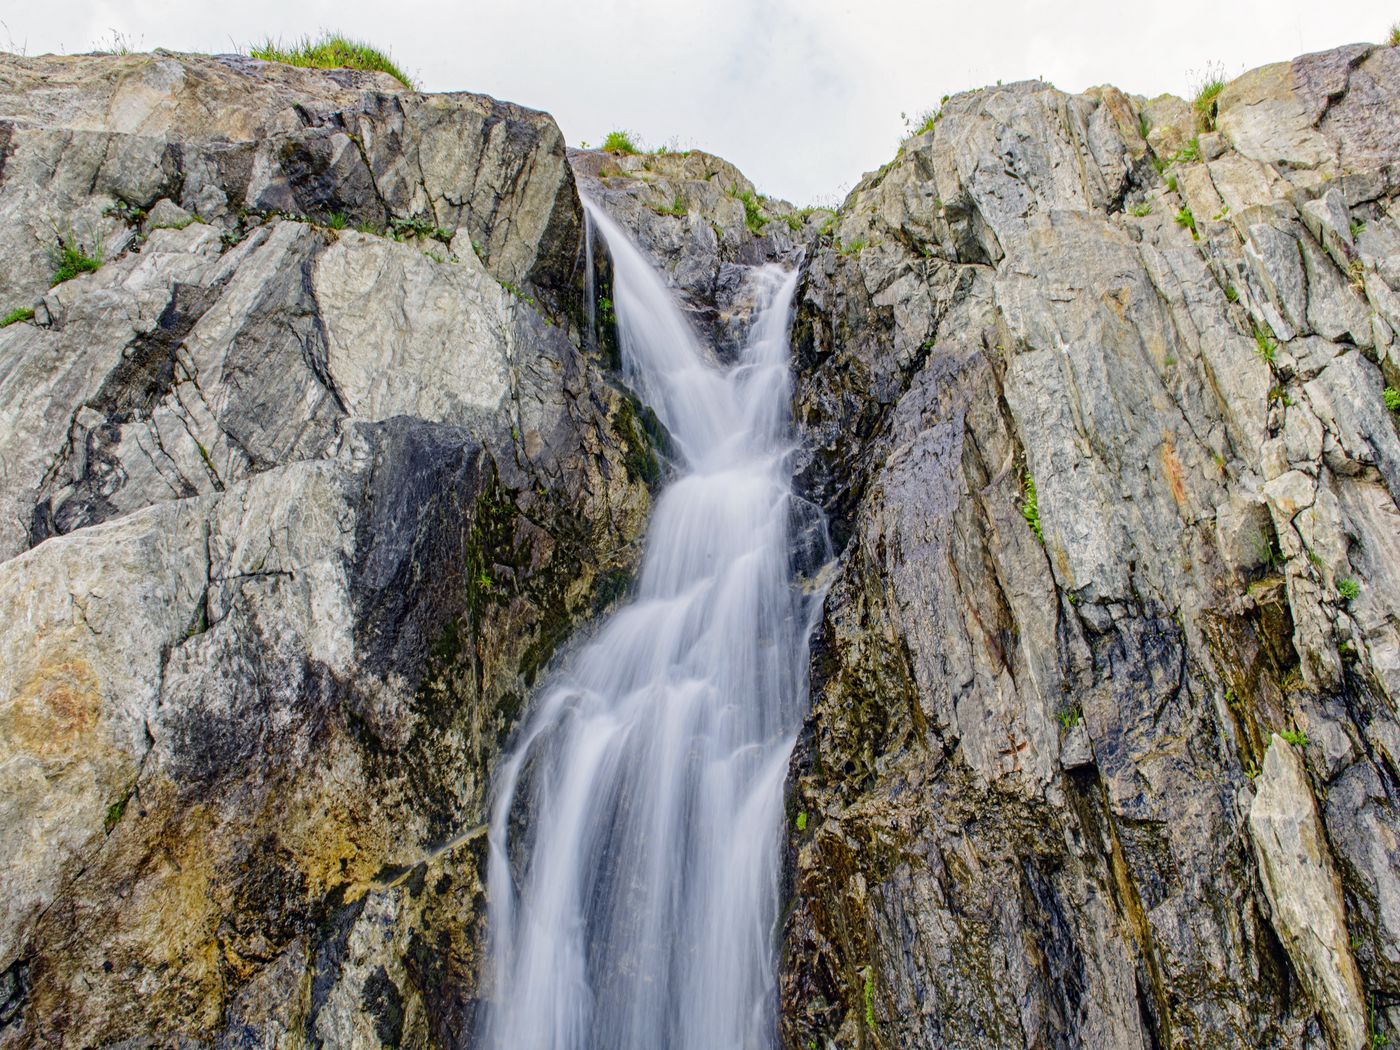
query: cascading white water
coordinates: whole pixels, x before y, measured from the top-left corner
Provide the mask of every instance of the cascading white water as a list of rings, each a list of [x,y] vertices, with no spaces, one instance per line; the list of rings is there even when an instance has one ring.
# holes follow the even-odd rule
[[[609,619],[545,689],[499,776],[490,836],[488,887],[493,990],[480,1020],[480,1044],[500,1050],[762,1050],[775,1044],[775,938],[778,921],[783,785],[789,755],[803,712],[811,602],[794,583],[794,517],[799,505],[791,490],[787,324],[796,275],[771,265],[755,273],[765,300],[739,362],[728,368],[710,362],[658,274],[618,226],[594,204],[585,204],[614,261],[613,296],[625,375],[673,437],[682,469],[656,503],[635,598]]]

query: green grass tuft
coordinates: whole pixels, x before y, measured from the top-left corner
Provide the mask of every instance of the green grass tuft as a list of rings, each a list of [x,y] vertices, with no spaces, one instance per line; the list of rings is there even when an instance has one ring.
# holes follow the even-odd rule
[[[1275,365],[1277,346],[1277,341],[1262,328],[1255,326],[1253,332],[1256,348],[1256,353],[1270,366]]]
[[[1358,581],[1352,578],[1348,578],[1338,582],[1338,593],[1341,598],[1348,602],[1353,601],[1359,596],[1360,588]]]
[[[1140,218],[1145,217],[1151,214],[1153,210],[1153,206],[1151,202],[1143,202],[1133,206],[1130,210],[1132,215]]]
[[[337,33],[323,33],[318,39],[304,37],[287,46],[270,38],[261,45],[249,48],[250,57],[264,61],[280,63],[303,68],[332,69],[345,68],[387,73],[409,89],[416,89],[415,82],[395,64],[389,55],[362,41],[352,39]]]
[[[22,307],[12,311],[0,319],[0,328],[4,328],[16,323],[25,322],[33,319],[35,312],[33,308],[29,307]]]
[[[670,206],[651,206],[651,210],[660,215],[676,217],[686,216],[688,209],[681,193],[677,191]]]
[[[77,242],[60,239],[52,258],[54,269],[50,286],[56,286],[82,274],[95,271],[101,267],[103,261],[100,244],[90,256]]]
[[[913,131],[912,136],[922,135],[933,130],[941,116],[941,107],[926,110],[919,114],[915,119],[917,123]]]
[[[1387,42],[1390,47],[1400,47],[1400,21],[1392,25],[1389,31]]]
[[[631,132],[624,130],[615,130],[608,133],[601,148],[606,152],[625,154],[636,154],[641,152],[633,138]]]
[[[808,824],[808,815],[805,810],[798,813],[796,820],[796,829],[800,832],[806,832]]]
[[[1225,86],[1222,69],[1218,69],[1212,72],[1208,71],[1206,78],[1199,86],[1192,104],[1199,130],[1208,132],[1215,130],[1218,113],[1218,98]]]
[[[730,196],[740,201],[744,207],[746,228],[755,236],[762,236],[765,227],[770,220],[764,213],[759,200],[752,191],[739,191],[736,186],[731,186],[728,192]]]
[[[1197,229],[1196,222],[1189,206],[1184,206],[1176,213],[1175,220],[1177,224],[1189,230],[1193,239],[1198,239],[1199,235]]]
[[[1291,745],[1300,748],[1306,748],[1309,743],[1308,738],[1304,732],[1293,730],[1284,730],[1279,732],[1279,736]]]
[[[1384,403],[1389,411],[1400,413],[1400,390],[1394,387],[1386,387],[1383,392]]]

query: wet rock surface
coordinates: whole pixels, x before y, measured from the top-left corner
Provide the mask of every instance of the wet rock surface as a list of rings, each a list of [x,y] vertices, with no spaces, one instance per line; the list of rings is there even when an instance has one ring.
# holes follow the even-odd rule
[[[1397,428],[1381,389],[1398,385],[1394,110],[1400,103],[1400,50],[1356,46],[1258,70],[1226,86],[1210,131],[1178,100],[1140,101],[1106,87],[1073,97],[1037,81],[957,95],[887,166],[861,181],[811,255],[794,334],[805,488],[828,509],[840,550],[813,658],[812,711],[791,768],[791,893],[782,967],[784,1042],[795,1047],[1360,1046],[1396,1030],[1400,974],[1397,724]]]
[[[459,1046],[469,1033],[478,974],[485,790],[496,755],[551,653],[626,585],[657,467],[630,398],[580,343],[583,222],[561,138],[550,118],[475,95],[414,96],[379,75],[297,70],[241,60],[163,55],[0,60],[4,306],[33,304],[35,317],[0,329],[0,870],[0,1045]],[[50,288],[59,240],[102,255],[101,267]]]

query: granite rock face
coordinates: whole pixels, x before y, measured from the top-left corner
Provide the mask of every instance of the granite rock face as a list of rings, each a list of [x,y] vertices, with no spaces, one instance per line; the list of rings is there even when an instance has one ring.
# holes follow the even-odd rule
[[[1073,97],[1037,81],[961,94],[846,200],[833,231],[813,246],[795,328],[804,486],[828,511],[840,550],[813,658],[812,712],[792,763],[792,895],[782,964],[784,1041],[795,1047],[1360,1047],[1400,1023],[1400,678],[1400,439],[1381,390],[1398,385],[1400,50],[1359,45],[1256,71],[1226,87],[1209,131],[1180,100],[1142,101],[1105,87]]]
[[[0,1045],[456,1046],[468,1035],[477,980],[485,797],[493,760],[551,652],[625,585],[648,508],[654,457],[632,401],[580,342],[583,219],[560,135],[550,118],[475,95],[415,96],[381,75],[296,70],[242,60],[162,55],[27,59],[0,55],[0,244],[9,265],[0,280],[4,309],[32,304],[35,317],[0,329],[0,780]],[[59,240],[102,258],[101,268],[50,288]]]

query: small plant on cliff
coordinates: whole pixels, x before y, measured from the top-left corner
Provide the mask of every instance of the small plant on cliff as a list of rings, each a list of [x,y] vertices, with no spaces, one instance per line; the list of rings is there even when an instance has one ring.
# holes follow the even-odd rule
[[[1275,363],[1277,347],[1277,342],[1262,328],[1255,326],[1253,332],[1257,355],[1272,367]]]
[[[1400,391],[1393,387],[1386,387],[1383,392],[1384,403],[1389,411],[1400,413]]]
[[[387,73],[409,89],[415,89],[415,82],[397,66],[388,55],[364,42],[335,33],[324,32],[318,39],[304,37],[285,46],[279,40],[267,39],[262,44],[249,48],[249,56],[255,59],[306,68],[330,69],[345,68]]]
[[[1305,733],[1295,730],[1284,730],[1279,733],[1280,737],[1294,747],[1305,748],[1309,745],[1309,741]]]
[[[1207,132],[1215,130],[1218,113],[1218,98],[1225,86],[1223,66],[1217,65],[1213,67],[1208,66],[1202,81],[1198,86],[1192,106],[1195,113],[1199,129]]]
[[[1366,292],[1366,284],[1364,264],[1360,258],[1353,258],[1348,266],[1347,271],[1348,282],[1353,291],[1360,295],[1364,296]]]
[[[118,200],[103,209],[103,215],[120,219],[133,228],[139,226],[141,222],[145,220],[147,214],[146,210],[123,200]]]
[[[1345,601],[1350,602],[1355,600],[1359,595],[1359,584],[1353,577],[1339,581],[1338,586],[1338,594]]]
[[[109,834],[124,815],[128,801],[128,797],[122,797],[108,807],[104,820],[104,833]]]
[[[427,237],[448,245],[454,237],[453,231],[437,227],[429,219],[422,217],[399,218],[401,217],[390,218],[388,233],[394,240],[401,240]]]
[[[933,130],[941,115],[941,109],[936,107],[922,111],[912,118],[904,113],[900,113],[906,128],[906,140]],[[948,96],[944,96],[945,103]]]
[[[1400,21],[1391,26],[1388,37],[1387,42],[1390,47],[1400,47]]]
[[[684,199],[681,193],[677,192],[674,197],[670,207],[660,206],[652,206],[652,210],[659,215],[678,217],[685,216],[688,212]]]
[[[1194,163],[1200,159],[1199,137],[1194,137],[1173,156],[1170,163],[1177,164]]]
[[[877,1030],[874,1012],[874,974],[873,967],[867,967],[865,976],[864,989],[864,1011],[866,1024],[872,1032]]]
[[[1391,1045],[1390,1036],[1378,1029],[1378,1019],[1374,997],[1369,997],[1367,1006],[1368,1020],[1369,1046],[1374,1050],[1380,1050]],[[1358,952],[1361,946],[1357,938],[1353,936],[1351,940],[1351,951]],[[1400,30],[1400,23],[1392,31],[1392,39]],[[1400,43],[1392,43],[1392,46],[1400,46]]]
[[[1040,544],[1044,546],[1044,538],[1040,518],[1035,484],[1031,473],[1027,470],[1023,477],[1023,488],[1021,506],[1021,514],[1032,530]]]
[[[1081,708],[1077,703],[1060,711],[1057,716],[1060,723],[1066,731],[1070,730],[1079,725],[1083,720],[1083,714]]]
[[[33,319],[35,312],[33,308],[24,307],[15,309],[4,316],[0,321],[0,328],[4,328],[16,323],[28,321]]]
[[[102,250],[100,244],[94,249],[92,254],[88,254],[84,248],[70,236],[60,237],[52,256],[54,268],[51,285],[56,286],[85,273],[96,271],[102,264]]]
[[[800,832],[806,832],[808,825],[808,815],[805,810],[798,813],[795,823],[796,829]]]
[[[1153,210],[1153,203],[1145,201],[1133,206],[1130,210],[1132,215],[1140,218],[1145,217],[1151,214]]]
[[[1189,206],[1184,206],[1176,213],[1175,220],[1177,224],[1189,230],[1193,239],[1198,239],[1197,225],[1192,212]]]
[[[753,192],[748,190],[742,191],[738,190],[737,186],[731,186],[727,194],[742,203],[745,214],[745,226],[753,236],[761,236],[764,228],[770,220],[763,212],[760,201]]]
[[[641,152],[632,137],[633,133],[626,130],[615,130],[608,133],[601,147],[602,151],[623,154],[635,154]]]

